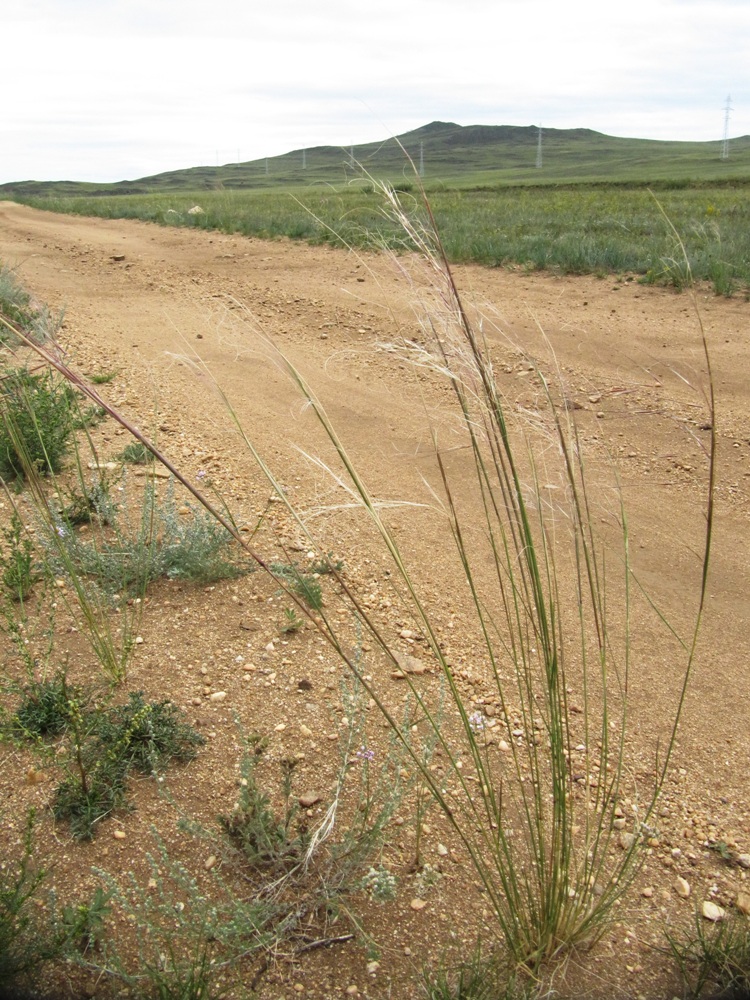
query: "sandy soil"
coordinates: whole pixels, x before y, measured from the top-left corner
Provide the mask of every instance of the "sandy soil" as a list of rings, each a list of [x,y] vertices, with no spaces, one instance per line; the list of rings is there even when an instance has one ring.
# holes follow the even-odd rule
[[[404,651],[428,658],[426,646],[402,632],[412,624],[391,597],[383,554],[374,550],[359,517],[330,509],[343,500],[341,492],[294,449],[323,450],[323,439],[258,331],[268,336],[297,364],[316,389],[376,496],[389,500],[430,501],[426,483],[438,484],[429,426],[436,427],[450,470],[460,481],[469,460],[453,430],[449,396],[435,375],[413,367],[387,345],[425,340],[418,307],[420,275],[399,272],[392,261],[330,249],[47,214],[4,202],[0,207],[0,255],[38,299],[66,312],[60,340],[74,366],[88,374],[118,372],[103,393],[148,432],[191,479],[204,470],[244,527],[263,521],[301,559],[307,547],[245,449],[206,373],[227,393],[242,426],[303,509],[329,508],[310,521],[324,551],[343,561],[345,575]],[[687,629],[697,599],[706,491],[706,375],[695,306],[690,296],[642,286],[627,278],[569,278],[465,267],[455,277],[472,310],[482,313],[502,392],[517,415],[545,411],[530,358],[562,383],[554,389],[577,420],[595,490],[597,518],[605,534],[612,529],[612,472],[617,471],[629,519],[634,567],[640,579],[681,630]],[[582,994],[663,997],[674,987],[668,962],[657,950],[664,926],[687,926],[704,898],[730,909],[746,883],[743,869],[723,862],[705,842],[722,840],[740,853],[750,853],[748,742],[748,529],[750,477],[748,303],[697,291],[696,304],[710,345],[717,400],[718,464],[715,535],[706,616],[680,734],[652,848],[611,929],[592,955],[576,957],[570,967]],[[178,807],[210,826],[235,800],[241,751],[237,727],[269,735],[271,761],[296,752],[295,791],[320,790],[324,799],[336,774],[343,731],[339,664],[310,626],[288,636],[281,632],[286,601],[260,573],[205,589],[164,582],[149,592],[127,685],[156,697],[172,697],[210,739],[196,761],[167,779]],[[258,979],[262,998],[356,995],[401,998],[417,996],[422,965],[469,949],[489,919],[460,850],[445,862],[436,849],[449,835],[436,810],[429,815],[424,854],[445,876],[414,910],[413,819],[405,802],[384,856],[403,878],[397,899],[383,906],[361,903],[364,927],[378,944],[379,966],[357,939],[291,957],[284,948]],[[53,879],[63,899],[87,894],[96,883],[91,866],[146,878],[152,823],[201,880],[209,848],[176,829],[174,807],[143,781],[134,792],[135,811],[105,820],[93,844],[79,845],[42,810],[40,844],[51,855]],[[441,520],[428,509],[401,509],[390,519],[446,641],[469,700],[491,705],[492,691],[472,668],[475,641]],[[634,781],[646,776],[675,707],[683,661],[642,600],[633,607],[634,660],[628,766]],[[28,804],[48,804],[53,782],[23,780],[29,763],[19,751],[1,750],[0,783],[3,840],[14,842]],[[53,986],[105,996],[107,985],[58,969]],[[108,423],[94,433],[102,458],[112,458],[126,440]],[[404,691],[376,661],[385,694],[398,705]],[[74,670],[93,676],[94,667],[79,648]],[[692,896],[682,900],[673,889],[678,875],[690,882]]]

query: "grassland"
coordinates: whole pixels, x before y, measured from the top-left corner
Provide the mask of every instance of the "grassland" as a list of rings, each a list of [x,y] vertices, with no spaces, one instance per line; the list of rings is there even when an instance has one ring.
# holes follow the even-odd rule
[[[550,269],[560,273],[637,274],[647,281],[682,287],[688,276],[673,233],[660,210],[660,205],[683,239],[694,278],[710,282],[719,295],[750,289],[750,205],[747,186],[696,186],[657,191],[658,201],[647,189],[608,185],[579,185],[570,187],[502,188],[494,190],[430,190],[429,197],[450,260],[494,266],[516,265],[532,269]],[[162,224],[217,230],[267,238],[288,237],[318,243],[397,246],[403,244],[403,235],[382,213],[378,196],[362,185],[339,189],[293,189],[282,191],[211,191],[184,193],[30,199],[30,204],[53,211],[116,218],[135,218]],[[197,204],[203,211],[189,214]]]

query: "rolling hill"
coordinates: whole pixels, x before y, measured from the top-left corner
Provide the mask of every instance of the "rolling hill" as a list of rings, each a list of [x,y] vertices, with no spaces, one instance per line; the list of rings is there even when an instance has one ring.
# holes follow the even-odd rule
[[[721,159],[722,142],[681,142],[613,137],[587,129],[544,129],[541,136],[541,160],[538,127],[463,125],[436,121],[402,135],[348,148],[325,146],[294,150],[280,156],[218,166],[198,166],[110,184],[20,181],[0,185],[0,196],[24,198],[42,196],[108,195],[229,189],[260,189],[321,184],[334,185],[362,182],[364,172],[396,184],[420,172],[427,186],[441,185],[458,188],[585,183],[653,184],[702,182],[733,183],[750,180],[750,135],[731,139],[728,159]]]

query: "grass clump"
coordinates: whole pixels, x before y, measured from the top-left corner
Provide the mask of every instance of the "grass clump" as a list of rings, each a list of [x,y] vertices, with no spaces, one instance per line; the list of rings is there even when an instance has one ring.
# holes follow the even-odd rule
[[[454,967],[449,967],[441,960],[435,969],[425,969],[423,973],[423,995],[426,1000],[520,1000],[533,997],[537,992],[532,983],[519,980],[517,976],[503,968],[502,962],[494,955],[484,955],[479,943],[468,958],[463,960]]]
[[[632,648],[629,631],[632,576],[628,522],[621,506],[613,515],[620,528],[615,561],[623,569],[617,584],[608,572],[613,543],[599,536],[579,437],[571,413],[557,408],[548,375],[534,363],[546,409],[532,421],[517,418],[502,396],[481,326],[472,323],[458,291],[429,204],[423,203],[420,222],[404,211],[394,191],[385,189],[388,210],[404,232],[404,244],[416,248],[423,271],[412,261],[415,294],[425,304],[426,347],[403,344],[403,360],[441,374],[451,391],[460,428],[458,441],[470,464],[457,476],[436,445],[435,466],[442,523],[434,527],[456,554],[456,598],[469,608],[472,658],[499,707],[494,721],[471,709],[442,640],[435,613],[406,562],[398,541],[313,390],[285,357],[277,355],[331,444],[331,476],[355,498],[390,560],[391,579],[414,626],[429,646],[432,666],[445,683],[446,700],[455,724],[449,731],[418,676],[400,672],[419,708],[420,742],[434,740],[453,788],[452,795],[393,717],[376,679],[368,677],[334,619],[322,618],[321,631],[376,704],[468,856],[512,965],[535,977],[542,966],[572,946],[593,944],[603,933],[613,908],[633,880],[649,830],[649,821],[665,778],[695,653],[695,640],[704,605],[712,520],[713,450],[709,462],[709,493],[702,564],[697,575],[695,629],[679,641],[685,653],[683,680],[675,699],[674,717],[645,798],[632,811],[632,833],[618,845],[614,831],[620,803],[627,798],[628,699]],[[371,643],[397,668],[400,655],[362,598],[346,587],[340,596]],[[300,526],[305,524],[266,465],[258,462]],[[295,586],[298,568],[272,564],[269,572]],[[540,483],[559,480],[559,505],[549,504]],[[500,757],[491,748],[501,736],[509,753]],[[559,455],[559,468],[551,469],[551,454]],[[578,692],[575,712],[571,707],[572,691]]]
[[[667,935],[668,950],[678,967],[683,983],[684,995],[692,1000],[708,996],[730,1000],[743,1000],[750,995],[750,922],[746,916],[738,914],[728,914],[717,923],[709,923],[700,914],[696,913],[694,931],[680,937],[671,933]]]
[[[53,317],[47,308],[36,303],[18,280],[14,271],[5,264],[0,263],[0,316],[18,327],[35,342],[41,343],[53,336],[61,319]],[[12,328],[0,323],[0,343],[6,344],[12,347],[17,345],[19,341]]]
[[[34,373],[23,367],[6,367],[0,374],[0,478],[8,481],[26,476],[28,469],[32,468],[42,475],[59,472],[70,448],[74,427],[72,412],[73,393],[67,382],[56,373],[49,370]]]

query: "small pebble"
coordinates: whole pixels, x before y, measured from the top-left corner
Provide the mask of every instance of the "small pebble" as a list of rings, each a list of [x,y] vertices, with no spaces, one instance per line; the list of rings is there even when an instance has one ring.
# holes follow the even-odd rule
[[[226,691],[217,691],[209,694],[209,700],[213,702],[220,702],[226,699],[227,695]]]
[[[682,877],[678,877],[674,884],[674,888],[677,894],[682,898],[688,898],[691,893],[691,889],[690,885],[686,879]]]
[[[419,898],[415,898],[410,901],[410,906],[413,910],[418,911],[422,910],[427,904],[425,900]]]
[[[723,920],[725,916],[725,910],[718,905],[710,901],[704,901],[702,905],[702,914],[704,918],[714,923]]]
[[[126,839],[126,832],[120,829],[118,829],[113,832],[113,836],[115,839],[122,840]]]

